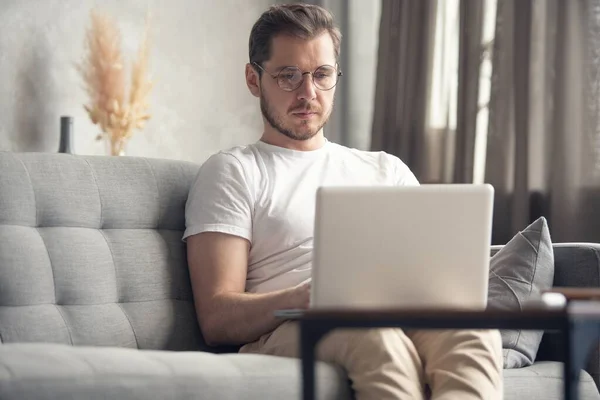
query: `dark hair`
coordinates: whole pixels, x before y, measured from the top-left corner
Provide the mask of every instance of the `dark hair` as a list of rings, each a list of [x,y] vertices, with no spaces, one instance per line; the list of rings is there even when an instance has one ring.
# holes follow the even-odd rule
[[[325,31],[329,32],[334,44],[336,61],[339,57],[341,38],[341,33],[334,23],[332,14],[320,6],[308,4],[294,4],[290,5],[274,5],[264,12],[255,23],[251,31],[249,41],[249,61],[260,65],[271,58],[271,43],[274,36],[281,34],[285,34],[305,39],[312,39]]]

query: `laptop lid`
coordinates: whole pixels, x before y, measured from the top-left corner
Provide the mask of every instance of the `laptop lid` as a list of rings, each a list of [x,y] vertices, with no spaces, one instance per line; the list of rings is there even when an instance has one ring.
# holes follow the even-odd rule
[[[453,184],[388,187],[373,186],[357,187],[320,187],[317,193],[315,220],[314,251],[311,292],[311,308],[423,308],[484,309],[487,303],[487,296],[493,208],[493,187],[489,185]]]

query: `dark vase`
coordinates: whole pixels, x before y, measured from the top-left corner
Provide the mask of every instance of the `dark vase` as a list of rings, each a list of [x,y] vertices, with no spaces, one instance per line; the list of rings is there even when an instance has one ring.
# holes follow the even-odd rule
[[[72,136],[73,118],[68,116],[61,116],[60,121],[60,140],[58,153],[65,153],[72,154]]]

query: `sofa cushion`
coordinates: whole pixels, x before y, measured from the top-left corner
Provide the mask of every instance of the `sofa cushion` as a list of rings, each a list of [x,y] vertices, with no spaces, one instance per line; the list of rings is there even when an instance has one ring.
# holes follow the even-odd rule
[[[198,170],[198,165],[184,161],[128,157],[76,156],[65,154],[0,152],[0,291],[0,342],[48,342],[78,345],[118,346],[162,350],[195,350],[207,348],[201,337],[196,317],[188,271],[185,244],[181,239],[185,225],[185,205],[190,186]]]
[[[563,400],[563,364],[559,362],[537,362],[530,366],[516,369],[508,369],[503,371],[504,377],[504,400]],[[580,381],[579,387],[581,400],[600,400],[600,395],[596,386],[592,378],[586,371],[581,370]]]
[[[73,398],[100,399],[113,398],[126,399],[253,399],[274,398],[291,399],[300,397],[300,364],[297,360],[280,357],[246,354],[216,355],[203,352],[174,352],[103,347],[76,347],[58,344],[18,344],[0,345],[0,399],[7,400],[33,398],[43,400]],[[504,370],[504,400],[545,400],[562,399],[562,362],[537,362],[531,366],[523,368]],[[317,366],[318,399],[349,399],[351,391],[347,379],[342,370],[331,365],[319,362]],[[580,400],[600,400],[600,395],[588,372],[582,371],[580,378]]]
[[[542,291],[551,288],[554,275],[554,257],[550,233],[545,218],[541,217],[530,225],[524,230],[518,233],[497,253],[491,258],[489,283],[488,304],[488,309],[521,310],[529,299],[539,296]],[[542,337],[543,331],[521,330],[501,330],[504,352],[504,368],[517,368],[531,365],[534,361]]]
[[[180,352],[104,347],[73,346],[58,344],[26,343],[0,344],[0,398],[5,400],[35,398],[40,400],[79,399],[225,399],[289,399],[300,398],[301,380],[300,363],[297,359],[260,355],[236,354],[219,355],[203,352]],[[316,371],[319,399],[349,399],[350,388],[345,374],[338,368],[319,362]]]
[[[600,287],[600,243],[553,243],[555,260],[554,287]],[[558,361],[562,360],[561,348],[562,338],[560,333],[546,332],[543,337],[535,360],[545,360]],[[594,346],[590,352],[586,369],[594,379],[596,383],[600,388],[600,342],[598,346]]]

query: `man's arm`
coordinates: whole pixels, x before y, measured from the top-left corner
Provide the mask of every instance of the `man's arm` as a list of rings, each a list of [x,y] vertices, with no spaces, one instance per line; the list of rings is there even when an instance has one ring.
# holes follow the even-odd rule
[[[309,284],[264,294],[255,294],[245,293],[245,286],[248,264],[249,242],[244,238],[217,232],[207,232],[192,236],[187,239],[187,250],[191,281],[199,324],[205,340],[209,345],[226,344],[245,344],[256,340],[262,335],[276,328],[282,321],[275,318],[273,314],[276,309],[307,308],[309,304]]]

